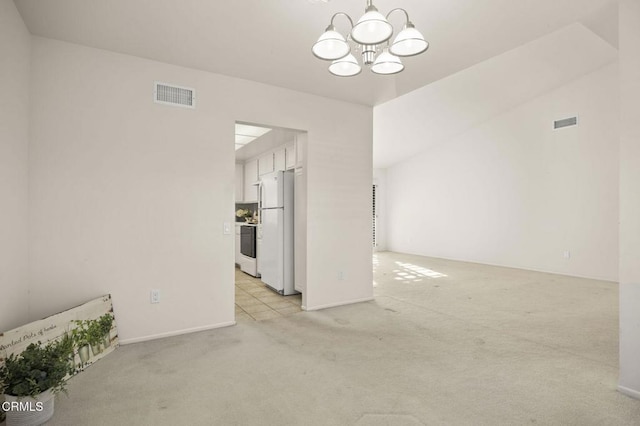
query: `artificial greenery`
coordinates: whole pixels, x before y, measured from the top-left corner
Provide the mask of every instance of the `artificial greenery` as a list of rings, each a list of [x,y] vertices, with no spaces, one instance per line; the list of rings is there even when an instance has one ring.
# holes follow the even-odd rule
[[[67,333],[65,333],[62,337],[57,343],[57,349],[59,350],[61,354],[65,354],[72,355],[73,353],[73,340],[71,336]]]
[[[109,333],[110,333],[111,328],[113,323],[113,319],[114,319],[112,315],[108,313],[106,313],[98,319],[98,321],[103,336]]]
[[[98,320],[88,320],[87,333],[87,337],[90,345],[96,346],[102,343],[104,335],[102,329]]]
[[[65,385],[65,378],[69,372],[69,358],[70,354],[68,342],[53,342],[43,345],[38,341],[27,346],[23,352],[17,355],[13,353],[7,357],[4,364],[0,369],[0,388],[3,393],[18,397],[35,396],[48,390],[56,393],[60,391],[66,392]]]
[[[74,341],[78,348],[88,345],[98,345],[102,339],[102,335],[100,330],[100,326],[97,320],[77,320],[74,322],[78,325],[76,327],[72,332]]]
[[[88,344],[96,346],[103,342],[103,339],[106,334],[110,332],[113,321],[113,316],[107,312],[98,319],[88,320],[76,320],[77,327],[72,332],[74,341],[78,348]]]
[[[74,353],[74,342],[72,336],[67,333],[65,333],[62,337],[57,343],[55,347],[61,359],[65,359],[69,362],[73,363]],[[73,369],[72,365],[68,374],[73,374]]]
[[[76,347],[80,348],[84,346],[89,345],[88,326],[88,321],[79,320],[75,320],[76,326],[72,331],[72,337],[74,344],[75,342]]]

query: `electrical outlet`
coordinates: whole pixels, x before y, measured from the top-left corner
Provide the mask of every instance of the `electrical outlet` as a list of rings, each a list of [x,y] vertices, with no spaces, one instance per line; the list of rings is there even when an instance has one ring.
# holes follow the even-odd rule
[[[566,259],[570,259],[571,255],[570,251],[569,250],[565,250],[563,253],[563,258]]]
[[[345,271],[339,271],[338,274],[338,280],[340,281],[344,281],[346,277],[346,275]]]
[[[150,302],[150,303],[155,304],[160,303],[160,291],[157,289],[153,289],[152,291],[151,289]]]

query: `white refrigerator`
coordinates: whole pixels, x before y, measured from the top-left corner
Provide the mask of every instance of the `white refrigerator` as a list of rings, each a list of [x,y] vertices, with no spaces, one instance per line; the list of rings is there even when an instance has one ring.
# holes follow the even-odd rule
[[[261,242],[260,253],[258,257],[258,269],[261,275],[261,280],[272,289],[283,295],[290,295],[299,293],[294,289],[294,171],[278,171],[262,175],[260,179],[260,234]]]

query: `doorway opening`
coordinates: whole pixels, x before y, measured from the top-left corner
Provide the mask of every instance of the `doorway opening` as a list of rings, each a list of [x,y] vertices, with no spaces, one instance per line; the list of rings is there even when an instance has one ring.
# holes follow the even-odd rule
[[[236,121],[235,126],[235,256],[235,320],[263,320],[294,314],[301,311],[304,299],[306,262],[306,181],[305,158],[307,135],[305,131],[241,121]]]

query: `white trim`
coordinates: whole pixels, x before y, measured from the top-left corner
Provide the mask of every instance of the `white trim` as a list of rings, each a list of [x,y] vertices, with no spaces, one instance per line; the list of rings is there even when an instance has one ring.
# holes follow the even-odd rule
[[[226,327],[236,325],[236,321],[227,322],[211,325],[179,330],[163,333],[135,338],[127,339],[120,339],[119,342],[122,345],[137,343],[181,335],[214,329]]]
[[[635,390],[619,385],[618,386],[618,391],[630,397],[640,400],[640,391]]]
[[[358,303],[371,301],[374,300],[374,297],[368,297],[370,298],[355,299],[353,300],[334,303],[316,306],[311,307],[307,307],[303,306],[302,308],[306,311],[312,311],[330,308]]]

